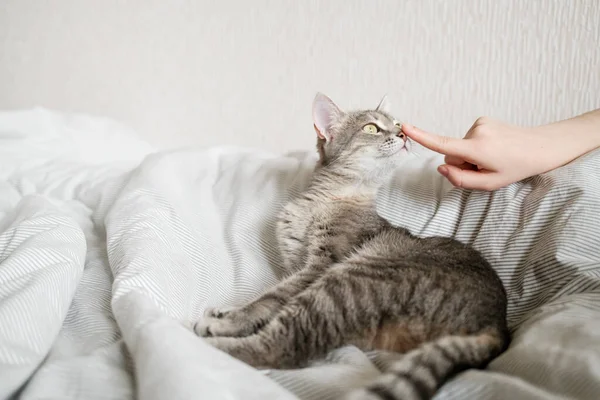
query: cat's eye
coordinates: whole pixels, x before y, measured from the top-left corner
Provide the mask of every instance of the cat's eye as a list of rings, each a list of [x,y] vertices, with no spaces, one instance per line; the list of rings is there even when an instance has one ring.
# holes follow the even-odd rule
[[[380,129],[374,124],[367,124],[362,129],[364,133],[376,135],[382,134],[380,132]]]
[[[402,128],[402,124],[400,122],[396,122],[395,125],[396,127],[401,128]]]

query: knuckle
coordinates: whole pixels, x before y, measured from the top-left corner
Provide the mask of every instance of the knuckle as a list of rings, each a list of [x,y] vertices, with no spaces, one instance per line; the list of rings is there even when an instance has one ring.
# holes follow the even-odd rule
[[[439,139],[439,146],[444,149],[448,147],[449,142],[448,138],[444,136],[440,136]]]
[[[481,188],[485,191],[492,191],[498,188],[495,182],[488,180],[482,183]]]
[[[489,191],[493,190],[492,188],[492,184],[488,183],[490,182],[485,182],[480,185],[480,189],[484,191]]]
[[[481,126],[489,123],[491,120],[489,117],[485,116],[481,116],[477,118],[474,124],[474,126]]]
[[[473,140],[471,144],[473,152],[478,155],[481,156],[481,155],[486,153],[487,151],[487,147],[488,147],[486,143],[481,141]]]
[[[488,136],[489,132],[488,126],[486,125],[481,125],[474,127],[472,136],[475,138],[479,137],[483,137]]]
[[[457,173],[451,173],[448,175],[448,179],[452,185],[456,187],[461,188],[463,187],[463,180],[461,174]]]
[[[471,135],[474,137],[490,136],[492,133],[494,124],[492,119],[488,117],[479,117],[474,124],[472,130]]]

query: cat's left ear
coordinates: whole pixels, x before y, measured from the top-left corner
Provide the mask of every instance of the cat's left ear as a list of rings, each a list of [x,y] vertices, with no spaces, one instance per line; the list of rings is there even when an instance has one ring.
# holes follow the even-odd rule
[[[386,113],[390,113],[391,105],[390,101],[388,99],[387,93],[386,95],[384,95],[376,109],[376,111],[381,111]]]
[[[315,130],[318,136],[322,139],[324,139],[329,142],[333,138],[332,133],[332,128],[342,115],[343,111],[328,97],[321,93],[318,92],[313,102],[313,107],[312,111]]]

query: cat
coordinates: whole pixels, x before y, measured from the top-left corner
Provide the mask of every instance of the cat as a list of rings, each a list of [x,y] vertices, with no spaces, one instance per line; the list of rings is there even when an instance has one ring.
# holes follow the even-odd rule
[[[389,114],[389,103],[385,97],[374,110],[344,112],[328,96],[318,93],[313,102],[313,115],[319,158],[307,191],[285,205],[279,216],[276,229],[285,266],[291,275],[246,306],[228,310],[208,309],[194,327],[195,332],[217,348],[257,368],[297,368],[326,355],[329,351],[347,345],[353,345],[365,351],[378,350],[405,354],[400,360],[393,363],[372,383],[346,393],[349,399],[429,399],[454,374],[467,368],[483,368],[506,349],[510,340],[506,319],[506,292],[497,274],[478,251],[451,238],[440,237],[418,238],[402,227],[395,227],[376,213],[375,202],[377,191],[392,175],[406,158],[412,143],[402,131],[401,124]]]

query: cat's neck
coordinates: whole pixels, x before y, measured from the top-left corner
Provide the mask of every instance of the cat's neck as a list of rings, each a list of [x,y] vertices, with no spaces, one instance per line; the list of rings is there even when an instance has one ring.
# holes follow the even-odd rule
[[[320,199],[334,201],[349,200],[374,201],[378,190],[382,183],[375,179],[367,179],[363,174],[347,169],[317,168],[314,173],[313,178],[309,187],[307,193]]]

